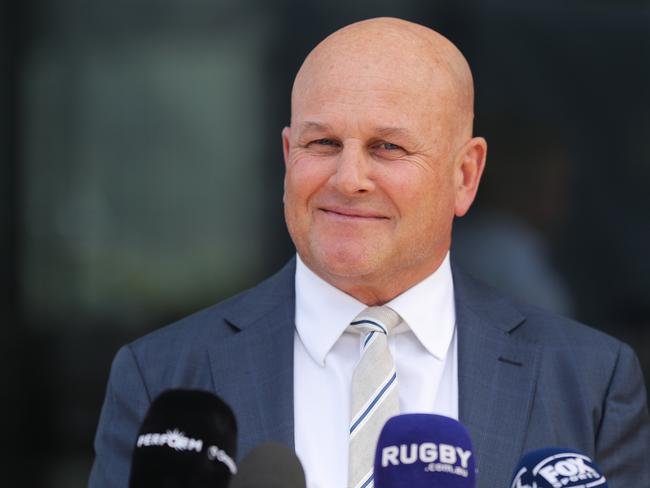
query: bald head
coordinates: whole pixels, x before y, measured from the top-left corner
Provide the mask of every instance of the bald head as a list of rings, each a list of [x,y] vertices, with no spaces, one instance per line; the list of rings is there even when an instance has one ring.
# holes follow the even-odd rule
[[[310,52],[297,74],[292,91],[292,121],[304,101],[319,96],[318,88],[325,85],[334,86],[339,85],[358,86],[360,93],[366,85],[363,80],[384,78],[389,84],[388,89],[409,90],[416,92],[420,108],[435,111],[439,117],[446,117],[450,127],[462,138],[471,137],[473,117],[473,80],[468,64],[461,52],[445,37],[424,26],[396,18],[376,18],[362,21],[346,26],[327,37]]]

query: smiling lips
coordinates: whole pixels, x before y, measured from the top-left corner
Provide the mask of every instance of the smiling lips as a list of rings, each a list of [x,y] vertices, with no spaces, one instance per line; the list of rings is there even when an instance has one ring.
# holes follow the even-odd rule
[[[363,211],[355,209],[348,209],[337,207],[320,207],[319,209],[327,215],[331,217],[347,220],[356,221],[375,221],[388,219],[388,217],[371,212]]]

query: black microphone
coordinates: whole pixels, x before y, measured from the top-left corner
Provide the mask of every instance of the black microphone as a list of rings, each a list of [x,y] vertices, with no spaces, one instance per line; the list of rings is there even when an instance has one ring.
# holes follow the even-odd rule
[[[560,448],[544,448],[529,452],[523,456],[515,469],[510,487],[517,488],[607,488],[607,480],[595,463],[587,456],[575,450]]]
[[[152,403],[140,428],[133,452],[129,488],[208,488],[227,487],[230,479],[237,470],[235,461],[237,446],[237,429],[235,417],[230,407],[222,400],[210,392],[197,390],[169,390],[159,395]]]
[[[448,417],[430,414],[404,414],[390,418],[383,427],[377,444],[374,469],[374,488],[414,488],[425,487],[448,488],[474,488],[476,475],[475,464],[472,445],[468,431],[457,421]]]
[[[258,446],[250,451],[239,464],[239,471],[232,479],[230,488],[305,488],[306,484],[304,472],[301,464],[293,450],[283,445],[274,443],[267,443]]]

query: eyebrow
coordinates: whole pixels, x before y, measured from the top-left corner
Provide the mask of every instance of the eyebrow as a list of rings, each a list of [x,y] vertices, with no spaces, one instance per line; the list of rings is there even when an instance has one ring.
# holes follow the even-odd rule
[[[393,136],[405,138],[410,140],[411,136],[409,132],[405,129],[398,127],[379,127],[374,130],[379,134],[384,137],[389,137]]]
[[[412,138],[409,132],[405,129],[398,127],[378,127],[374,128],[374,132],[383,137],[399,137],[411,140]],[[332,132],[333,128],[330,124],[312,121],[305,121],[300,124],[299,129],[300,133],[311,131]]]
[[[309,131],[315,131],[332,132],[332,126],[325,123],[321,123],[313,121],[306,121],[301,123],[299,127],[299,132],[302,133]]]

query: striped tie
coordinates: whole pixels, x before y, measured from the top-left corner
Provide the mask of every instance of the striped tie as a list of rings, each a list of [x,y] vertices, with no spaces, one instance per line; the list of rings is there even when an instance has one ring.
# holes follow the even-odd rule
[[[400,316],[389,307],[369,307],[356,317],[348,329],[362,334],[363,339],[362,356],[354,371],[352,379],[352,398],[349,450],[348,487],[353,488],[373,488],[373,470],[375,450],[381,429],[389,418],[399,413],[399,406],[396,369],[388,347],[387,335],[400,321]]]

